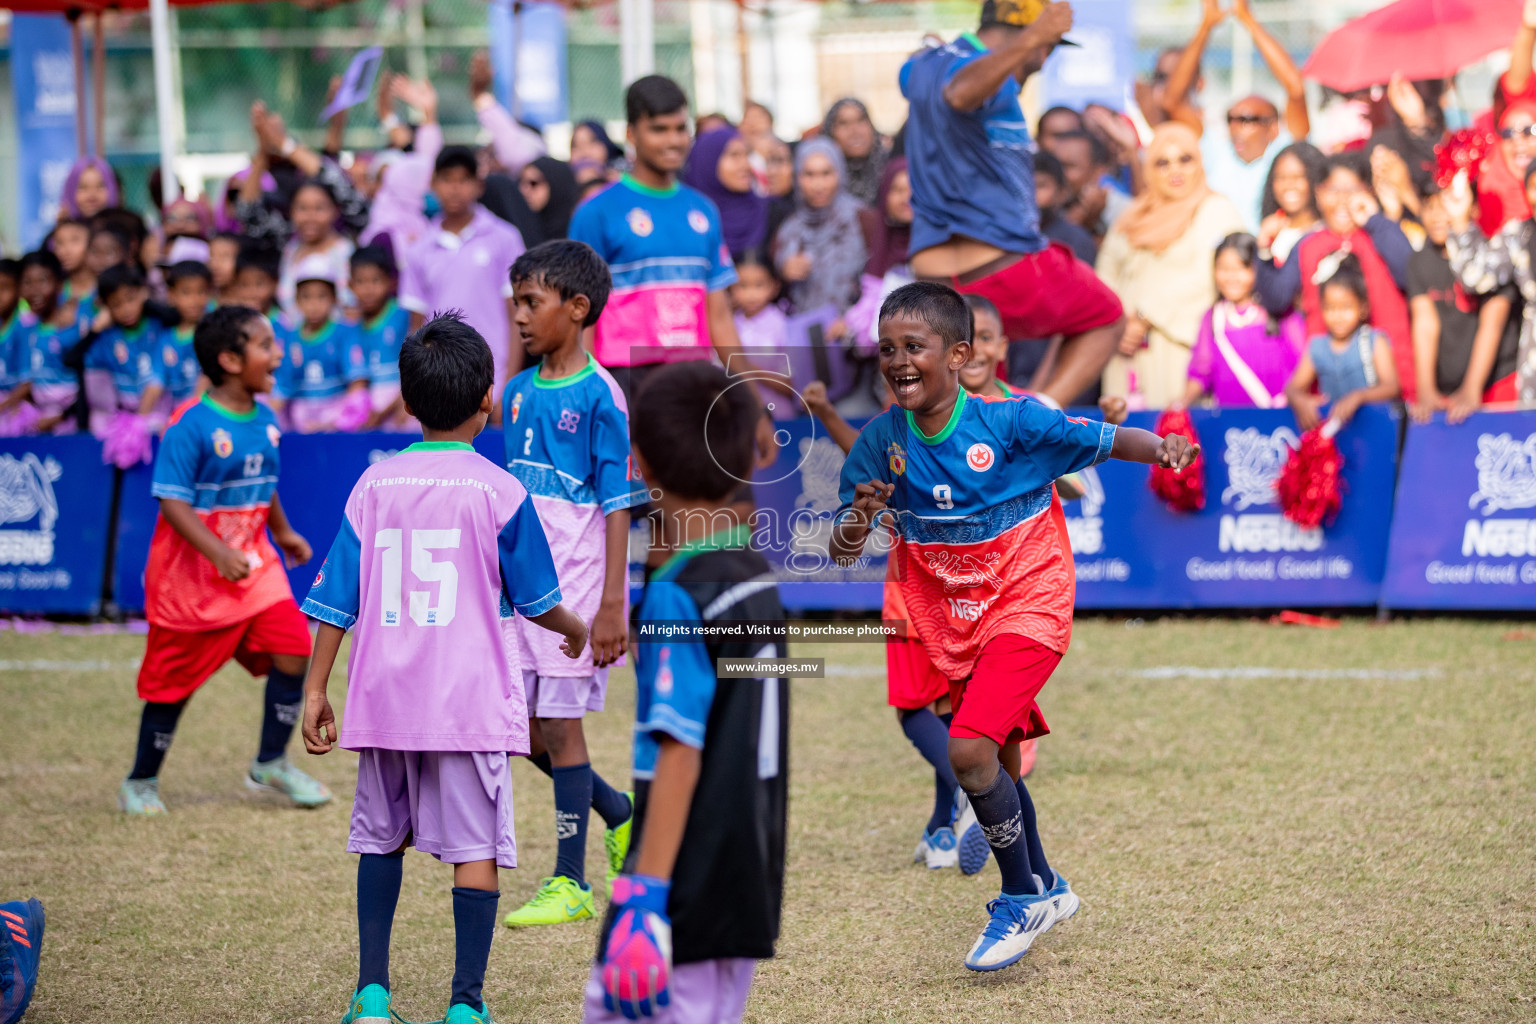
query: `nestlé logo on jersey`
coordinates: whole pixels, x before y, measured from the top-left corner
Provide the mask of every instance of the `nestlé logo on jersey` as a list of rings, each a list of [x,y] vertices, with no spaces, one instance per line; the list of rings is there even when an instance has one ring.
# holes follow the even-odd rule
[[[54,528],[58,519],[58,503],[52,486],[63,474],[62,466],[52,456],[42,459],[30,451],[18,457],[0,453],[0,526],[8,527],[0,530],[0,565],[47,565],[54,559]]]
[[[1219,548],[1220,552],[1267,553],[1320,550],[1325,539],[1321,529],[1303,529],[1278,512],[1250,513],[1244,510],[1258,506],[1278,505],[1277,482],[1291,451],[1300,444],[1297,435],[1289,427],[1281,427],[1268,434],[1250,426],[1241,430],[1234,428],[1226,430],[1224,458],[1229,482],[1221,497],[1222,504],[1231,507],[1232,513],[1222,513],[1219,528]]]

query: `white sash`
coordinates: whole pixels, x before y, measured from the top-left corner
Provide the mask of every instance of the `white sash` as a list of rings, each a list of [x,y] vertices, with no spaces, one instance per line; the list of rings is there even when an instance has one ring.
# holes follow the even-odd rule
[[[1239,383],[1257,408],[1279,408],[1283,403],[1280,397],[1271,395],[1248,364],[1239,355],[1226,336],[1226,313],[1229,303],[1224,300],[1218,302],[1213,309],[1213,335],[1218,350]]]

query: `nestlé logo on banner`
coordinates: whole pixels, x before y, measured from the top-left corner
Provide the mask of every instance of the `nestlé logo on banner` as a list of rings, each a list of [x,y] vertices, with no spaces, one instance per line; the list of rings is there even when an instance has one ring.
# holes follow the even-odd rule
[[[50,574],[22,573],[19,582],[16,574],[5,570],[15,566],[46,566],[54,560],[55,544],[54,528],[58,519],[58,503],[52,486],[62,475],[62,466],[52,457],[42,459],[28,451],[19,457],[9,454],[0,454],[0,589],[38,586],[42,589],[59,586]],[[47,581],[31,577],[47,575]]]
[[[1536,433],[1519,440],[1507,433],[1479,435],[1475,465],[1477,472],[1477,488],[1467,502],[1474,515],[1466,519],[1460,552],[1464,558],[1536,558],[1536,518],[1495,516],[1495,513],[1536,508]],[[1425,572],[1430,583],[1465,583],[1478,582],[1514,584],[1536,582],[1536,561],[1526,561],[1523,565],[1476,563],[1455,566],[1434,561]]]
[[[1244,510],[1258,506],[1273,506],[1278,503],[1277,482],[1291,451],[1300,444],[1297,435],[1285,426],[1266,434],[1253,427],[1241,429],[1228,429],[1225,434],[1226,447],[1223,456],[1228,472],[1229,485],[1221,495],[1222,504],[1232,509],[1220,517],[1218,545],[1221,552],[1268,553],[1320,550],[1323,545],[1322,529],[1302,529],[1278,512],[1250,513]]]

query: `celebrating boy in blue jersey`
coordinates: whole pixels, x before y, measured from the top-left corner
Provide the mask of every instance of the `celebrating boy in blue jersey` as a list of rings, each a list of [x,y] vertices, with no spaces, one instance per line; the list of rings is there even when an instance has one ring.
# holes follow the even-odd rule
[[[1074,568],[1055,479],[1113,457],[1183,469],[1199,451],[1184,438],[1071,418],[1030,398],[977,400],[960,389],[960,372],[971,358],[971,317],[963,297],[943,284],[920,282],[895,290],[880,309],[880,367],[897,403],[865,426],[842,469],[841,507],[830,545],[831,556],[845,566],[858,557],[877,516],[885,512],[897,536],[891,555],[913,632],[924,642],[934,665],[950,679],[949,759],[981,827],[974,841],[988,844],[1002,872],[1002,894],[987,905],[992,918],[964,961],[970,970],[994,971],[1020,960],[1036,937],[1077,910],[1078,898],[1045,859],[1029,794],[1020,776],[1018,741],[1049,733],[1035,698],[1069,646],[1075,582]]]
[[[597,322],[610,292],[610,272],[594,250],[580,242],[558,239],[520,255],[510,270],[515,302],[514,327],[529,355],[541,357],[540,365],[514,376],[502,397],[507,469],[527,488],[556,558],[566,603],[591,626],[591,650],[575,662],[562,655],[549,632],[518,622],[528,708],[534,723],[532,761],[554,780],[558,849],[555,870],[528,904],[506,916],[507,926],[563,923],[594,916],[593,893],[584,876],[588,807],[604,818],[609,881],[616,876],[627,851],[632,802],[592,771],[581,720],[586,713],[603,709],[609,667],[621,661],[627,644],[627,554],[630,508],[645,501],[644,484],[631,473],[627,402],[612,376],[581,346],[582,330]]]

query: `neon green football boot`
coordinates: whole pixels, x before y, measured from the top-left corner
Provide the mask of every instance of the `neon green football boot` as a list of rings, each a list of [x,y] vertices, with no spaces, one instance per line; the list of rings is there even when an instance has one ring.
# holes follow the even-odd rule
[[[129,779],[125,778],[121,784],[118,796],[118,803],[120,810],[130,815],[143,816],[157,816],[166,814],[167,810],[160,797],[157,778],[139,779]]]
[[[582,886],[564,875],[544,878],[540,889],[526,904],[506,916],[503,923],[509,927],[518,927],[567,923],[595,917],[594,895],[590,886]]]
[[[612,829],[604,829],[604,844],[608,862],[606,879],[610,898],[614,881],[622,871],[623,864],[628,852],[634,816],[634,794],[631,790],[625,794],[631,805],[631,815],[623,822]]]
[[[392,1017],[391,994],[379,984],[370,984],[354,994],[346,1014],[341,1020],[341,1024],[393,1024]]]

